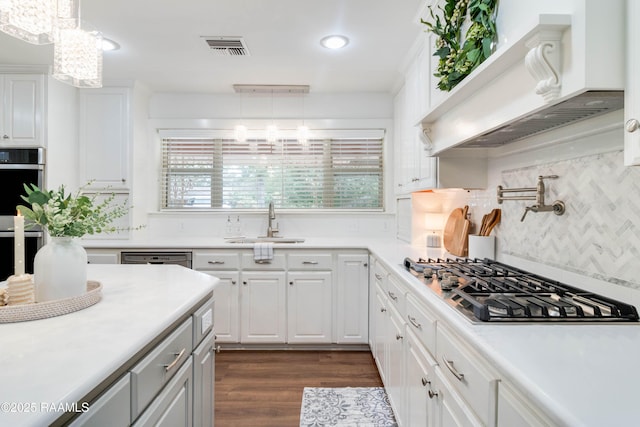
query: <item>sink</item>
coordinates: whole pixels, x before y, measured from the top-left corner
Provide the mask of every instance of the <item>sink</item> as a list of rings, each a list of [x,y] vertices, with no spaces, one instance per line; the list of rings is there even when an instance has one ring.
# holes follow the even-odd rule
[[[273,243],[289,244],[298,243],[303,243],[306,239],[299,238],[277,237],[257,237],[253,238],[245,237],[237,237],[235,238],[227,238],[225,239],[227,243],[242,243],[246,244],[257,243],[264,243],[268,242]]]

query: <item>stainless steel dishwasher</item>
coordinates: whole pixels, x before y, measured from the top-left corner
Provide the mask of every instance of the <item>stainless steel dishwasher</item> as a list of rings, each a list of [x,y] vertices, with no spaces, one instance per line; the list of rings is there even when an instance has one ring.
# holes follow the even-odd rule
[[[192,252],[121,252],[121,264],[175,264],[184,266],[188,268],[192,268]]]

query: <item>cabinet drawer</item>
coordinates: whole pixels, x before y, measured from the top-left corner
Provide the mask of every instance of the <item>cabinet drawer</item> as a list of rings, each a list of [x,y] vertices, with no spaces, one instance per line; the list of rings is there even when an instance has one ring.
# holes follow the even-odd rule
[[[408,294],[406,304],[406,319],[410,328],[416,335],[422,344],[432,355],[436,355],[436,317],[426,308],[421,304],[410,294]]]
[[[193,253],[193,268],[197,270],[213,270],[238,269],[240,265],[238,253],[233,253],[218,251],[198,251]]]
[[[165,339],[131,370],[131,398],[132,420],[138,417],[153,398],[180,368],[183,363],[189,358],[193,347],[192,342],[193,336],[191,316]]]
[[[485,425],[495,425],[496,421],[497,390],[498,376],[485,364],[480,356],[441,324],[438,324],[436,338],[437,362],[440,366],[444,376],[460,394],[475,413]]]
[[[126,375],[113,385],[93,403],[91,405],[88,411],[83,413],[70,424],[71,427],[89,426],[94,427],[124,427],[129,426],[131,421],[130,412],[130,381],[129,372]]]
[[[243,253],[242,256],[241,265],[243,269],[264,270],[284,270],[286,266],[286,256],[283,254],[274,253],[273,259],[269,262],[256,262],[254,259],[254,254],[252,250],[251,252]]]
[[[303,254],[299,254],[289,254],[288,263],[288,269],[305,270],[328,270],[332,269],[332,254],[326,254],[313,253]]]
[[[387,283],[386,295],[390,301],[392,306],[396,308],[403,319],[405,319],[406,313],[406,296],[404,287],[397,278],[393,276],[389,276]]]
[[[193,347],[196,347],[207,333],[213,329],[213,321],[214,299],[211,298],[193,314]]]

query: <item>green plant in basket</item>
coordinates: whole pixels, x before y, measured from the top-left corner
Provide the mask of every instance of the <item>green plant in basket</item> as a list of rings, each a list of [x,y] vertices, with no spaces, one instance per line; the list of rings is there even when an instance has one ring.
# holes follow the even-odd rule
[[[81,237],[88,234],[117,232],[122,229],[109,225],[116,219],[123,216],[128,212],[129,208],[126,204],[112,205],[115,196],[114,192],[110,194],[103,200],[99,202],[95,199],[103,194],[95,194],[90,197],[81,193],[87,186],[81,187],[75,194],[66,194],[64,185],[60,186],[58,190],[43,190],[32,184],[23,184],[26,194],[20,197],[31,206],[20,205],[16,207],[25,218],[32,221],[31,226],[39,224],[53,237]]]

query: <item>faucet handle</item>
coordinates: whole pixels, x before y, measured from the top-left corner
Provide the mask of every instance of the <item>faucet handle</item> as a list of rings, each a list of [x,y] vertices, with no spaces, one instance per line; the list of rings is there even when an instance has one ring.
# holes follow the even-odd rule
[[[524,208],[526,209],[525,210],[523,216],[522,216],[520,221],[523,222],[528,212],[531,211],[537,212],[537,206],[528,206]]]
[[[539,175],[538,180],[549,179],[556,179],[560,177],[557,175],[548,175],[546,176],[540,176]]]

